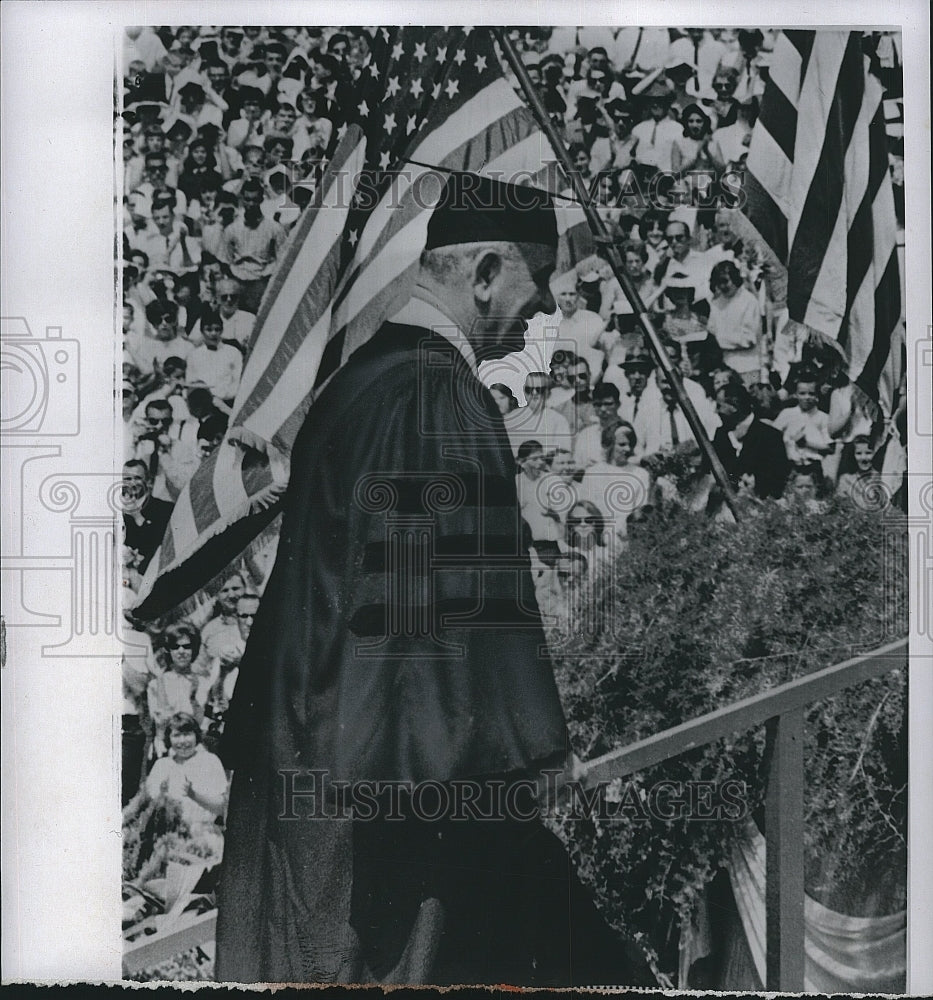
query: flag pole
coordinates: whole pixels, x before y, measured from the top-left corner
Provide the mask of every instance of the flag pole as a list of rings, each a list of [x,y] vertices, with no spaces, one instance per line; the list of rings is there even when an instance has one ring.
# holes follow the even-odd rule
[[[633,282],[625,271],[618,251],[612,242],[603,220],[592,204],[582,180],[575,168],[565,144],[548,116],[536,88],[505,30],[495,26],[492,30],[509,64],[516,76],[536,118],[572,183],[575,195],[585,214],[594,238],[603,248],[607,260],[615,277],[632,307],[636,318],[644,333],[651,353],[672,387],[701,451],[709,462],[714,478],[722,490],[726,501],[736,520],[740,518],[736,495],[723,465],[713,446],[685,389],[680,374],[674,366],[663,347],[659,335]]]

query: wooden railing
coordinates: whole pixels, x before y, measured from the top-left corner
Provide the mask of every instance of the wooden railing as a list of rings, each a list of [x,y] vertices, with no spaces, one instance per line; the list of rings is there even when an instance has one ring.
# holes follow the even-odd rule
[[[609,753],[586,763],[584,780],[587,786],[622,778],[722,738],[766,724],[773,748],[765,804],[767,952],[765,988],[770,991],[799,992],[804,989],[804,856],[803,851],[804,789],[803,743],[805,710],[810,704],[898,668],[906,668],[908,645],[906,638],[766,691]],[[213,911],[174,926],[171,931],[137,939],[124,952],[124,966],[128,975],[213,940],[216,915]]]
[[[609,753],[585,764],[585,782],[589,785],[621,778],[725,737],[766,724],[772,751],[765,804],[767,957],[765,988],[770,991],[801,992],[804,988],[804,808],[803,799],[804,777],[803,746],[805,710],[810,704],[907,665],[907,639],[889,644],[869,653],[807,675]]]

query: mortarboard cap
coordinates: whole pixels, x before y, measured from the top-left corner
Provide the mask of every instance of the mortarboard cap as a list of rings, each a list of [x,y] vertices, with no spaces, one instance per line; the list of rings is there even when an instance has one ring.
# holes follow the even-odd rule
[[[469,243],[490,241],[523,242],[558,246],[556,218],[551,194],[535,187],[511,184],[470,173],[453,172],[448,176],[444,189],[428,223],[426,249]]]

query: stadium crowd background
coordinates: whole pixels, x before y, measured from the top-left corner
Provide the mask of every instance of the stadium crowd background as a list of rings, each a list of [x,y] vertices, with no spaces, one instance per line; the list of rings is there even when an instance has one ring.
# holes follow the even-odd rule
[[[526,65],[623,254],[625,267],[652,312],[697,412],[743,499],[753,508],[797,497],[816,512],[831,493],[857,500],[882,484],[897,503],[906,462],[906,399],[902,388],[895,412],[883,414],[851,384],[840,353],[782,337],[769,315],[767,262],[755,242],[744,237],[735,198],[769,68],[774,33],[757,29],[511,28]],[[127,30],[118,122],[122,130],[123,282],[124,587],[128,606],[162,538],[173,504],[199,464],[223,440],[260,302],[289,231],[307,205],[342,132],[346,97],[368,54],[368,31],[360,28],[162,26]],[[640,337],[630,305],[604,262],[595,256],[554,281],[560,312],[546,321],[528,355],[485,372],[513,446],[520,503],[530,533],[539,603],[559,628],[571,628],[596,573],[624,553],[629,531],[660,504],[676,503],[708,516],[725,516],[722,500],[696,449],[689,427]],[[215,751],[269,563],[260,557],[232,572],[216,596],[182,620],[136,627],[137,654],[123,658],[123,803],[137,817],[143,802],[174,803],[188,827],[220,838],[228,778]],[[903,228],[903,155],[899,36],[870,32],[864,43],[885,90],[898,227]]]

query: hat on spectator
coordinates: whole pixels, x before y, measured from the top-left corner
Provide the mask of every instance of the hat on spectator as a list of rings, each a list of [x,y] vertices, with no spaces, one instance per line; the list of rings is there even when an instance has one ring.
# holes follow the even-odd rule
[[[205,95],[204,87],[199,83],[193,80],[188,80],[178,91],[179,96],[183,98],[189,98],[194,99],[199,98],[203,99]]]
[[[166,135],[169,140],[173,142],[178,141],[188,141],[194,132],[193,127],[183,117],[176,117],[166,129]]]
[[[632,96],[648,102],[661,101],[670,101],[673,97],[672,87],[662,76],[662,70],[658,68],[647,75],[632,88]]]
[[[609,101],[605,106],[607,111],[611,116],[624,115],[631,117],[633,113],[630,103],[622,98],[616,97]]]
[[[261,77],[254,70],[247,70],[238,76],[236,82],[241,89],[246,88],[257,90],[263,95],[267,94],[273,84],[268,74]],[[241,106],[243,102],[241,95]]]
[[[246,85],[241,85],[238,90],[241,108],[245,103],[253,103],[262,104],[264,96],[263,91],[257,87]]]
[[[541,62],[539,54],[533,51],[527,51],[522,54],[522,62],[526,69],[536,68],[540,68]]]
[[[200,41],[195,43],[197,51],[202,63],[212,63],[219,60],[218,44],[216,38],[207,39],[202,37]]]
[[[654,360],[651,354],[643,347],[638,347],[627,353],[625,360],[621,363],[621,367],[625,370],[651,370],[654,366]]]
[[[694,55],[693,43],[688,38],[679,38],[673,42],[670,46],[665,66],[666,70],[674,69],[678,67],[685,66],[695,70],[696,66]]]

